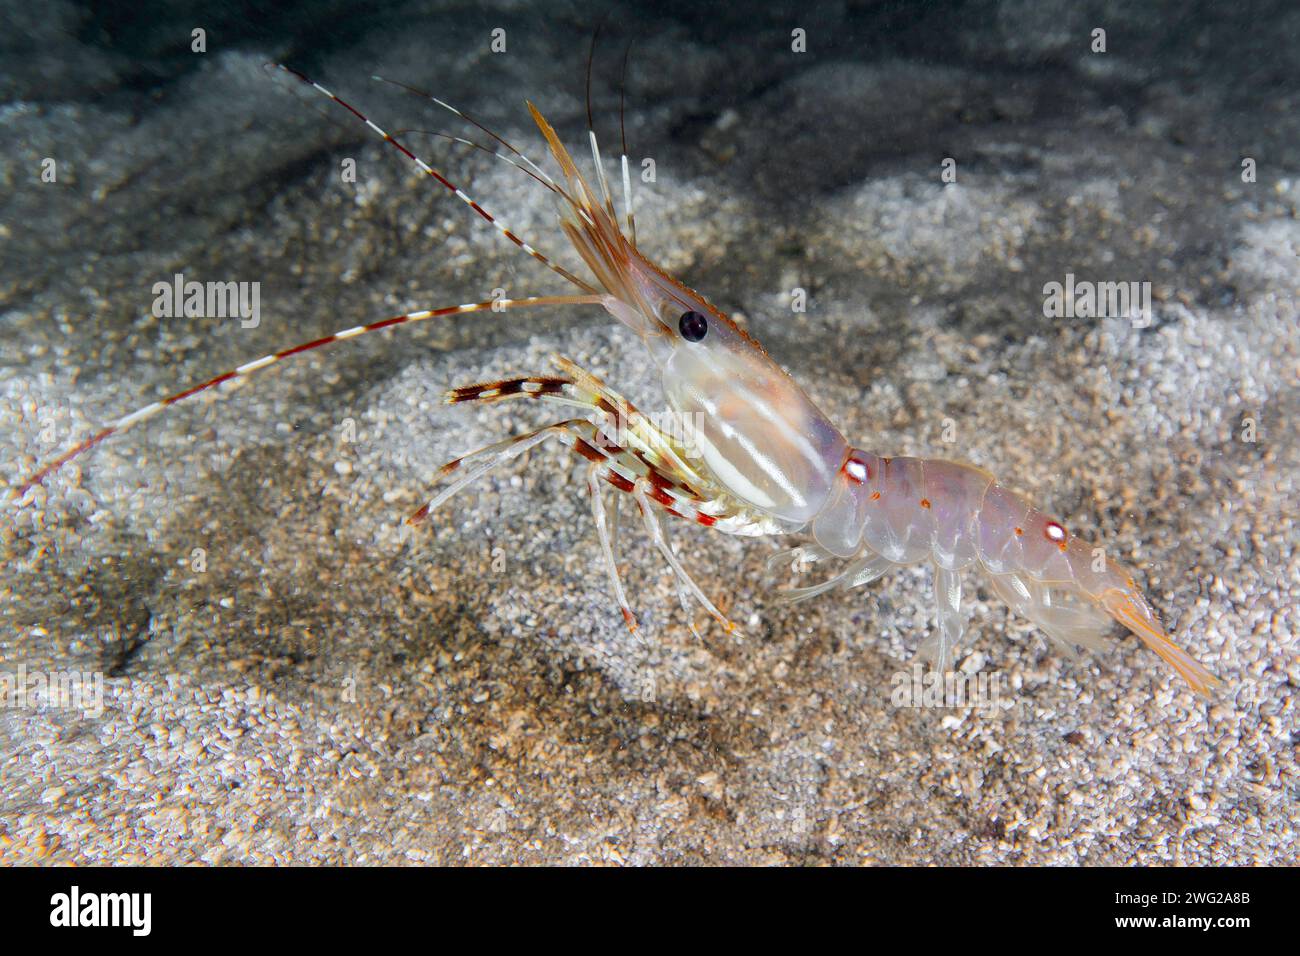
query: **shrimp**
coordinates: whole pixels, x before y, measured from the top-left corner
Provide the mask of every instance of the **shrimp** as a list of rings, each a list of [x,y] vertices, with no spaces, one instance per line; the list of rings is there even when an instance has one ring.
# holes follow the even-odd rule
[[[518,247],[575,287],[578,293],[469,303],[409,313],[354,327],[265,356],[127,414],[36,471],[12,491],[20,501],[56,470],[112,436],[190,398],[317,348],[372,332],[457,315],[548,306],[598,306],[638,337],[657,372],[666,405],[679,419],[699,424],[688,437],[664,428],[591,373],[566,358],[555,359],[559,374],[526,376],[453,388],[444,397],[451,404],[531,399],[582,413],[506,439],[446,463],[433,478],[438,491],[407,520],[417,524],[464,487],[544,442],[558,441],[586,463],[586,490],[614,600],[631,631],[639,629],[616,563],[602,489],[609,485],[633,500],[647,534],[671,571],[688,620],[693,599],[729,632],[734,626],[691,577],[669,544],[660,516],[680,518],[732,535],[755,537],[809,535],[813,541],[777,556],[845,562],[840,570],[821,584],[778,592],[784,602],[872,583],[897,565],[930,562],[938,623],[917,653],[942,673],[952,669],[963,631],[961,573],[972,566],[984,571],[998,597],[1068,652],[1098,645],[1116,621],[1154,651],[1199,693],[1208,694],[1217,678],[1173,642],[1131,574],[980,469],[944,460],[882,457],[854,447],[782,367],[727,315],[654,264],[637,246],[625,144],[621,160],[626,229],[620,224],[589,114],[588,129],[596,188],[584,177],[554,129],[531,102],[526,105],[560,173],[554,178],[511,144],[463,112],[421,93],[490,136],[500,148],[449,137],[496,155],[529,175],[553,195],[561,230],[592,276],[589,282],[530,245],[438,171],[344,100],[290,67],[277,66],[352,115]]]

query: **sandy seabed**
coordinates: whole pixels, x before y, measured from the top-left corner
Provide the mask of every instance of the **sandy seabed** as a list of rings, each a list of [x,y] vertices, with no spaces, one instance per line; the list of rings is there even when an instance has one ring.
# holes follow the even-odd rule
[[[856,444],[882,454],[951,457],[984,467],[1138,569],[1177,639],[1226,682],[1211,702],[1196,698],[1131,637],[1072,662],[968,577],[963,672],[990,678],[1006,707],[899,708],[890,693],[934,621],[926,569],[903,569],[865,589],[786,607],[773,599],[791,577],[765,569],[772,545],[675,526],[682,561],[741,628],[691,635],[667,570],[624,506],[618,549],[644,630],[632,638],[609,597],[579,468],[555,450],[501,470],[408,534],[402,527],[444,460],[549,418],[540,405],[447,408],[446,387],[548,369],[551,354],[572,356],[651,412],[663,404],[649,361],[633,336],[593,309],[484,317],[384,332],[321,352],[108,442],[1,521],[0,669],[103,674],[102,714],[32,703],[0,709],[0,862],[929,863],[1277,863],[1297,858],[1297,418],[1300,414],[1300,96],[1285,84],[1252,89],[1213,59],[1160,66],[1133,52],[1090,58],[1004,2],[951,62],[901,55],[780,57],[754,42],[715,43],[672,21],[642,30],[631,62],[626,122],[633,156],[654,158],[657,180],[636,187],[638,235],[643,251],[744,322]],[[4,241],[0,257],[0,460],[10,481],[101,424],[179,388],[287,345],[411,309],[560,290],[561,283],[385,148],[263,65],[293,51],[288,41],[213,48],[148,95],[117,90],[122,62],[62,36],[71,47],[0,72]],[[544,29],[504,9],[516,52],[490,56],[480,22],[461,17],[439,35],[384,21],[309,67],[389,127],[451,128],[446,116],[367,79],[376,68],[465,105],[540,158],[521,99],[532,97],[575,147],[584,137],[582,9]],[[412,135],[445,172],[546,253],[570,263],[544,189],[496,159]],[[151,316],[155,282],[186,278],[260,283],[260,322]],[[1066,278],[1151,282],[1152,320],[1044,317],[1043,285]],[[1279,12],[1273,26],[1212,55],[1243,65],[1265,45],[1295,79],[1297,14]],[[615,52],[594,103],[607,151],[617,153]],[[1152,44],[1150,23],[1117,16],[1114,35]],[[1037,42],[1042,70],[1009,67]],[[39,182],[44,157],[58,160],[57,183]],[[957,183],[940,182],[942,158],[956,158]],[[1257,181],[1242,182],[1241,157],[1256,159]],[[791,289],[808,291],[807,311],[791,310]]]

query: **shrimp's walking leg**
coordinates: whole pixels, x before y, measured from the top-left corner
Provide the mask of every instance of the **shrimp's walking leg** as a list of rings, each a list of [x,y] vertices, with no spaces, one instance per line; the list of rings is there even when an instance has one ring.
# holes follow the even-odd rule
[[[660,486],[668,480],[625,448],[612,444],[595,423],[581,419],[570,419],[503,440],[449,462],[440,469],[438,478],[443,478],[464,468],[464,472],[407,520],[413,524],[420,522],[459,491],[500,465],[521,456],[524,452],[551,437],[556,437],[590,462],[587,479],[591,507],[603,556],[617,603],[629,629],[635,633],[638,628],[637,619],[628,602],[617,567],[602,491],[602,481],[607,482],[621,492],[634,494],[652,538],[672,568],[679,583],[685,583],[708,611],[730,632],[735,627],[696,586],[669,548],[651,507],[651,496],[671,513],[683,517],[692,512],[698,521],[702,514],[687,506],[695,503],[670,496]]]
[[[851,588],[864,585],[875,580],[887,572],[892,565],[891,561],[872,551],[868,551],[848,563],[838,574],[818,584],[799,588],[795,588],[777,592],[776,601],[785,604],[794,603],[809,599],[838,587]]]
[[[704,477],[686,461],[680,444],[659,429],[630,402],[603,382],[600,378],[563,356],[554,356],[553,361],[565,376],[528,376],[466,385],[449,390],[443,398],[447,404],[478,403],[483,404],[523,398],[587,409],[603,419],[609,431],[645,458],[646,465],[673,479],[676,487],[695,496],[694,488],[705,484]]]
[[[648,533],[674,574],[678,589],[679,600],[688,617],[689,627],[696,637],[700,637],[691,615],[687,594],[692,595],[730,634],[736,626],[714,605],[693,580],[673,552],[659,522],[647,493],[647,487],[653,489],[653,485],[646,479],[639,479],[635,484],[632,492]]]
[[[408,523],[418,523],[455,494],[496,467],[521,455],[529,449],[551,437],[572,441],[576,447],[579,441],[589,449],[598,439],[598,428],[587,420],[573,419],[552,424],[487,446],[448,463],[439,470],[439,479],[459,470],[467,463],[475,463],[467,471],[436,495],[409,518]],[[627,601],[617,569],[607,528],[599,478],[603,465],[594,462],[588,469],[587,478],[592,510],[604,557],[616,598],[628,627],[634,633],[637,629],[637,621]]]
[[[959,571],[944,568],[936,562],[933,566],[933,588],[938,614],[935,630],[919,647],[916,656],[921,660],[928,663],[941,675],[952,670],[957,645],[961,638],[964,627],[961,610],[961,583]]]
[[[829,551],[816,544],[805,544],[796,547],[779,550],[768,558],[766,562],[766,568],[769,573],[773,572],[785,564],[790,564],[793,569],[805,564],[810,564],[833,556]]]
[[[530,448],[544,441],[550,437],[568,434],[581,438],[585,432],[595,432],[595,426],[582,419],[573,419],[548,425],[534,431],[515,436],[487,446],[460,458],[454,459],[441,467],[435,479],[439,480],[459,470],[468,463],[476,463],[460,477],[436,495],[409,518],[408,523],[415,525],[459,491],[501,464],[518,457]]]
[[[600,420],[571,419],[493,444],[442,466],[439,478],[445,477],[470,462],[476,463],[411,518],[415,523],[475,479],[553,435],[589,462],[587,485],[602,552],[619,608],[633,633],[639,625],[627,601],[614,556],[616,526],[612,525],[604,502],[602,481],[611,485],[620,493],[633,495],[651,538],[672,569],[683,609],[689,613],[688,592],[730,633],[735,627],[701,591],[671,551],[655,513],[654,504],[672,515],[711,527],[732,514],[724,503],[701,497],[692,487],[702,482],[699,474],[682,460],[673,440],[599,379],[564,358],[555,361],[569,377],[528,376],[460,386],[445,393],[447,403],[493,403],[511,399],[526,398],[586,409]],[[692,632],[699,634],[691,620]]]
[[[615,597],[629,630],[635,635],[638,628],[638,623],[634,613],[628,603],[618,570],[607,525],[604,504],[602,498],[601,472],[602,466],[593,462],[587,469],[587,482],[590,495],[591,508],[605,562]]]

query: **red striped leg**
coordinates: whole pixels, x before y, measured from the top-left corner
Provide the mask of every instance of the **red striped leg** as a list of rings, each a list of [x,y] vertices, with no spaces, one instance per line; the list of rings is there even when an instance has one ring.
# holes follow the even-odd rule
[[[608,386],[602,379],[563,356],[554,356],[554,364],[573,380],[577,386],[593,396],[594,404],[606,415],[618,434],[626,436],[629,443],[647,459],[647,464],[662,473],[676,478],[680,487],[695,497],[700,497],[690,489],[708,487],[709,481],[686,461],[684,446],[667,435],[623,396]]]
[[[448,462],[439,469],[434,481],[439,481],[459,471],[459,476],[408,519],[410,523],[417,523],[457,492],[498,466],[519,456],[548,437],[555,437],[589,462],[603,465],[601,477],[620,491],[631,495],[638,478],[648,481],[647,496],[670,514],[712,527],[722,518],[732,516],[721,504],[694,496],[659,471],[642,456],[614,442],[599,425],[584,419],[570,419],[502,440]]]
[[[648,493],[654,490],[648,479],[639,479],[634,485],[633,494],[647,530],[656,546],[673,572],[680,602],[688,620],[691,631],[699,638],[700,634],[695,626],[687,595],[693,596],[723,627],[730,634],[736,626],[712,603],[693,580],[675,555],[654,512]]]
[[[591,410],[596,407],[571,380],[562,377],[548,376],[523,376],[471,384],[451,389],[444,393],[444,404],[457,404],[470,403],[489,404],[519,398],[539,399]]]
[[[593,516],[614,594],[629,630],[635,633],[638,627],[636,618],[629,605],[617,570],[609,537],[603,504],[600,494],[599,473],[603,468],[603,453],[596,449],[604,443],[597,425],[585,420],[573,419],[548,425],[539,429],[503,440],[449,462],[440,469],[439,480],[468,466],[456,480],[446,487],[408,519],[408,523],[417,523],[459,491],[497,467],[520,456],[529,449],[552,437],[558,438],[592,461],[587,474]]]
[[[565,376],[527,376],[477,383],[454,388],[445,393],[444,400],[447,404],[490,403],[517,398],[532,398],[547,402],[586,409],[600,416],[607,432],[629,447],[634,455],[643,459],[645,471],[658,474],[657,482],[667,487],[678,489],[688,497],[699,499],[703,497],[696,489],[708,487],[708,480],[683,459],[681,447],[659,429],[627,400],[597,377],[564,357],[558,355],[554,360]]]
[[[574,441],[582,441],[584,436],[595,438],[596,426],[584,419],[572,419],[550,424],[541,428],[496,442],[448,462],[441,467],[435,477],[435,484],[456,472],[462,473],[407,519],[409,524],[417,524],[462,489],[501,465],[520,456],[529,449],[549,438],[571,436]]]
[[[668,546],[651,507],[652,502],[670,514],[710,526],[718,519],[700,509],[711,503],[688,498],[635,452],[613,443],[597,423],[581,419],[570,419],[502,440],[448,462],[438,471],[437,481],[457,473],[457,477],[407,520],[417,524],[459,491],[497,467],[516,458],[549,438],[556,438],[590,463],[588,474],[592,511],[614,593],[629,629],[636,631],[638,625],[617,574],[606,514],[599,492],[601,480],[635,497],[653,540],[672,568],[679,584],[684,585],[729,632],[735,628],[695,585]]]

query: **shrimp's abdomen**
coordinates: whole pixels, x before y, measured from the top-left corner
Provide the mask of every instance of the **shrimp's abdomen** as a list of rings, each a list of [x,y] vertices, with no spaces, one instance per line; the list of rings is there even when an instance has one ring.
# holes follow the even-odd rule
[[[994,484],[991,474],[974,467],[944,460],[924,460],[923,464],[924,480],[926,492],[923,509],[929,513],[931,526],[931,549],[934,562],[940,568],[956,571],[967,567],[976,561],[979,555],[978,518],[988,491]]]
[[[1211,673],[1174,644],[1127,568],[1107,555],[1107,551],[1071,534],[1059,519],[1032,506],[1024,497],[996,483],[986,471],[939,459],[885,458],[851,448],[824,506],[809,526],[817,545],[836,556],[855,558],[846,570],[825,584],[789,592],[795,601],[835,587],[855,587],[883,575],[889,567],[927,560],[933,564],[938,626],[919,650],[942,670],[951,665],[962,631],[960,571],[974,564],[987,574],[993,591],[1018,615],[1029,620],[1072,656],[1077,647],[1101,648],[1115,621],[1133,633],[1180,673],[1197,692],[1205,693],[1217,682]]]
[[[979,554],[975,520],[985,491],[992,483],[992,476],[977,468],[949,461],[903,457],[886,459],[858,449],[850,449],[825,505],[813,521],[810,530],[819,545],[837,556],[850,557],[864,546],[892,562],[902,565],[933,557],[938,564],[948,570],[959,570],[970,565]]]
[[[995,484],[988,489],[976,521],[980,563],[989,574],[993,590],[1016,613],[1030,620],[1068,653],[1079,647],[1100,648],[1116,622],[1132,633],[1179,673],[1196,692],[1207,695],[1218,682],[1212,673],[1174,643],[1127,567],[1109,556],[1106,550],[1071,534],[1060,520],[1033,507],[1017,494]]]

